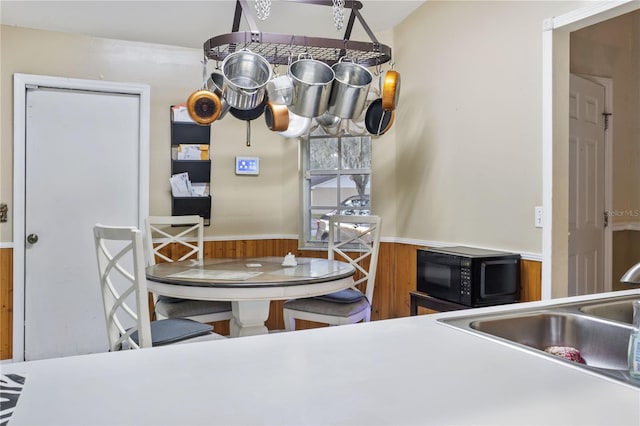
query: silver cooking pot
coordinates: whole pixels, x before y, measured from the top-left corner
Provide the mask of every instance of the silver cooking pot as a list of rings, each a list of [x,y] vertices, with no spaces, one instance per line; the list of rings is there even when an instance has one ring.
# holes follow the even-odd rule
[[[300,116],[313,118],[321,115],[327,110],[331,87],[335,75],[330,66],[323,62],[312,59],[300,59],[290,65],[288,73],[293,82],[293,99],[292,104],[289,108],[290,111]]]
[[[260,55],[245,49],[232,53],[225,58],[222,64],[222,72],[224,79],[222,90],[222,94],[231,107],[240,110],[250,110],[255,108],[261,104],[264,99],[266,90],[266,85],[272,77],[272,72],[271,67],[267,60]]]
[[[335,76],[330,95],[327,112],[331,115],[346,119],[357,117],[363,112],[370,85],[373,79],[372,74],[364,67],[353,62],[343,62],[341,57],[341,61],[332,66]]]

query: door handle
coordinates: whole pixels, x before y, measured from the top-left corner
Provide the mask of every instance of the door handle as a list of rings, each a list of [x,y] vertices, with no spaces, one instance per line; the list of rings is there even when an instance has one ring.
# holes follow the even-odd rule
[[[29,234],[27,237],[27,242],[31,244],[33,244],[37,243],[39,238],[37,234]]]

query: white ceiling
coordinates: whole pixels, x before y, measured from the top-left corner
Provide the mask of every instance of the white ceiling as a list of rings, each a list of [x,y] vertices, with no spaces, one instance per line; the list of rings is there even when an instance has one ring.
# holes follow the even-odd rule
[[[236,0],[203,0],[197,1],[141,0],[64,1],[0,0],[0,23],[9,25],[54,31],[75,33],[107,38],[165,44],[202,49],[204,41],[214,36],[231,32]],[[344,31],[335,29],[331,7],[297,3],[284,0],[272,0],[270,16],[264,21],[256,20],[258,29],[263,32],[335,38],[342,39]],[[374,33],[390,30],[422,4],[426,0],[363,0],[362,16]],[[370,41],[360,24],[356,22],[351,40]],[[254,0],[247,0],[255,17]],[[241,31],[249,30],[243,18]],[[345,25],[350,11],[345,9]]]

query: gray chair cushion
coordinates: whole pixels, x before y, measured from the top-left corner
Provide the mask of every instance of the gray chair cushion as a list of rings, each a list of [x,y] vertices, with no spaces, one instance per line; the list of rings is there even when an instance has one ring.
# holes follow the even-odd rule
[[[363,293],[357,290],[349,288],[336,292],[324,295],[318,296],[315,298],[322,300],[339,303],[350,303],[358,301],[364,298],[365,296]]]
[[[174,318],[155,321],[151,321],[152,346],[161,346],[177,342],[194,337],[205,335],[211,333],[213,329],[213,326],[182,318]],[[138,344],[138,331],[131,333],[131,338]]]
[[[231,311],[231,302],[223,301],[207,301],[159,297],[155,305],[155,311],[162,316],[169,318],[175,318],[210,314]]]
[[[313,298],[303,298],[290,300],[284,303],[284,308],[321,314],[345,317],[361,312],[369,307],[369,301],[365,298],[361,298],[360,300],[350,303],[346,303],[342,302],[338,303],[320,299],[318,296]]]

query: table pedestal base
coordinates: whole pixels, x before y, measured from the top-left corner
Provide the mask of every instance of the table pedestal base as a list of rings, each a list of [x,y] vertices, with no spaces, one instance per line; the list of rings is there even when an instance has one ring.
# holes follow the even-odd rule
[[[230,322],[230,333],[231,337],[237,337],[264,334],[269,333],[265,323],[269,315],[270,301],[266,300],[251,300],[247,301],[232,301],[232,311],[233,317]]]

